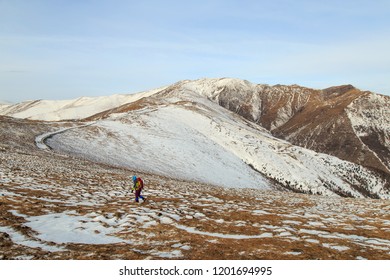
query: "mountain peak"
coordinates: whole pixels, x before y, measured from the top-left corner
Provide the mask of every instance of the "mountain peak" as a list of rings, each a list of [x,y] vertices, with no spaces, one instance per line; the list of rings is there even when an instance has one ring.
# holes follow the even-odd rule
[[[322,90],[322,92],[326,94],[327,95],[339,94],[340,95],[348,92],[353,90],[357,90],[358,89],[353,86],[354,85],[348,84],[347,85],[343,85],[330,87]]]

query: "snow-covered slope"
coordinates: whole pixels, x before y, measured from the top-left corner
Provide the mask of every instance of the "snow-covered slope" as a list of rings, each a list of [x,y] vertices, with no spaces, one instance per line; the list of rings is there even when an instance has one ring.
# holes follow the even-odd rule
[[[389,98],[358,90],[349,85],[320,90],[315,90],[297,86],[282,86],[256,85],[240,79],[221,78],[179,82],[171,86],[134,95],[116,95],[108,97],[87,98],[65,101],[35,101],[13,105],[1,110],[0,114],[21,118],[51,121],[70,119],[82,121],[75,128],[65,127],[54,133],[46,133],[35,139],[41,148],[46,143],[55,150],[101,162],[176,178],[230,187],[281,188],[299,192],[360,197],[388,198],[390,193],[389,148]]]
[[[179,87],[175,85],[150,97],[112,111],[103,118],[98,115],[94,124],[77,128],[53,135],[47,142],[53,149],[101,162],[122,166],[171,177],[230,187],[240,187],[263,188],[277,187],[300,192],[328,195],[338,195],[358,197],[368,196],[372,197],[389,198],[389,192],[386,186],[386,181],[364,167],[324,154],[320,154],[300,147],[294,146],[288,142],[275,138],[265,129],[229,111],[204,97],[193,87]]]
[[[350,85],[337,86],[321,90],[317,90],[294,85],[290,86],[278,85],[274,86],[253,84],[243,80],[227,78],[219,79],[203,79],[195,81],[182,81],[178,86],[192,90],[222,106],[271,131],[274,136],[287,140],[293,144],[319,152],[329,154],[354,163],[376,170],[384,174],[390,182],[390,142],[389,138],[390,108],[390,97],[377,94],[367,91],[362,91]]]
[[[196,128],[201,127],[212,130],[210,126],[212,119],[191,111],[178,105],[166,106],[152,107],[131,111],[127,113],[113,114],[107,119],[101,120],[90,126],[77,128],[55,135],[47,141],[48,145],[54,149],[78,156],[82,156],[91,160],[167,176],[169,177],[232,187],[248,187],[269,189],[271,184],[266,178],[251,168],[240,158],[214,141],[210,136]]]
[[[346,111],[351,122],[352,127],[364,146],[371,150],[378,159],[383,162],[386,169],[390,174],[390,98],[376,94],[368,94],[370,95],[365,95],[355,100],[348,106]]]
[[[151,95],[163,89],[164,88],[159,88],[159,89],[143,92],[136,94],[118,94],[109,96],[97,97],[82,97],[77,99],[56,101],[57,100],[46,100],[28,101],[8,106],[0,107],[0,115],[5,115],[17,118],[24,118],[34,120],[52,121],[69,120],[82,119],[101,112],[107,110],[120,106],[126,103],[133,102],[137,100]]]

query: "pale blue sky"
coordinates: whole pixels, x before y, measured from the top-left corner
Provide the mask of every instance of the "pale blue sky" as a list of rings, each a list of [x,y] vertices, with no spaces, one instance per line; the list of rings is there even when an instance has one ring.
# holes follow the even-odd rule
[[[208,77],[230,77],[246,79],[254,83],[281,84],[295,84],[317,88],[349,83],[361,89],[390,95],[390,0],[320,1],[296,0],[244,1],[199,0],[195,1],[119,1],[65,0],[61,1],[9,0],[0,0],[0,99],[15,102],[31,99],[68,99],[83,96],[95,96],[119,93],[132,93],[171,84],[180,80]]]

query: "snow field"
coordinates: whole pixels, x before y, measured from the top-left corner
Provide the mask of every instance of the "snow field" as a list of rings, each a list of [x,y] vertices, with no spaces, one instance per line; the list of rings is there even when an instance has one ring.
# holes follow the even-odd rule
[[[89,131],[82,131],[88,135],[83,136],[79,130],[75,133],[65,133],[54,137],[47,142],[54,148],[70,153],[84,156],[93,160],[99,161],[177,178],[202,182],[217,185],[223,185],[229,187],[249,187],[268,188],[267,182],[263,177],[252,170],[240,159],[202,134],[182,123],[173,115],[177,112],[163,112],[155,117],[153,112],[143,113],[136,123],[123,123],[119,121],[108,120],[100,122],[97,126],[100,130],[97,136],[88,136]],[[115,136],[110,139],[106,138],[108,133]]]
[[[55,135],[48,140],[49,145],[56,150],[87,158],[91,160],[181,179],[228,187],[269,189],[272,185],[267,176],[285,187],[308,193],[320,194],[328,196],[337,196],[341,193],[348,196],[361,197],[367,192],[385,199],[390,198],[390,192],[383,188],[386,182],[364,167],[324,154],[318,153],[292,145],[285,141],[275,138],[262,128],[254,124],[249,126],[239,117],[207,100],[194,96],[192,102],[144,108],[126,113],[116,114],[105,120],[99,121],[89,127],[81,128],[74,131],[70,130]]]
[[[76,120],[86,118],[96,114],[110,109],[115,108],[127,103],[134,102],[140,99],[154,94],[157,92],[164,90],[164,88],[160,88],[149,91],[134,94],[117,94],[109,96],[95,97],[82,97],[70,100],[50,100],[28,101],[17,104],[4,106],[0,104],[0,115],[6,115],[17,118],[25,118],[35,120],[51,121],[72,120]]]

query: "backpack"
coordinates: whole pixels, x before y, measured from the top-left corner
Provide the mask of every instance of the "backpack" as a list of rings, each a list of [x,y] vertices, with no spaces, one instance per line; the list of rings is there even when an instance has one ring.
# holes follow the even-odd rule
[[[134,189],[137,190],[142,190],[144,186],[143,184],[143,180],[141,178],[137,178],[135,183],[134,185]]]

